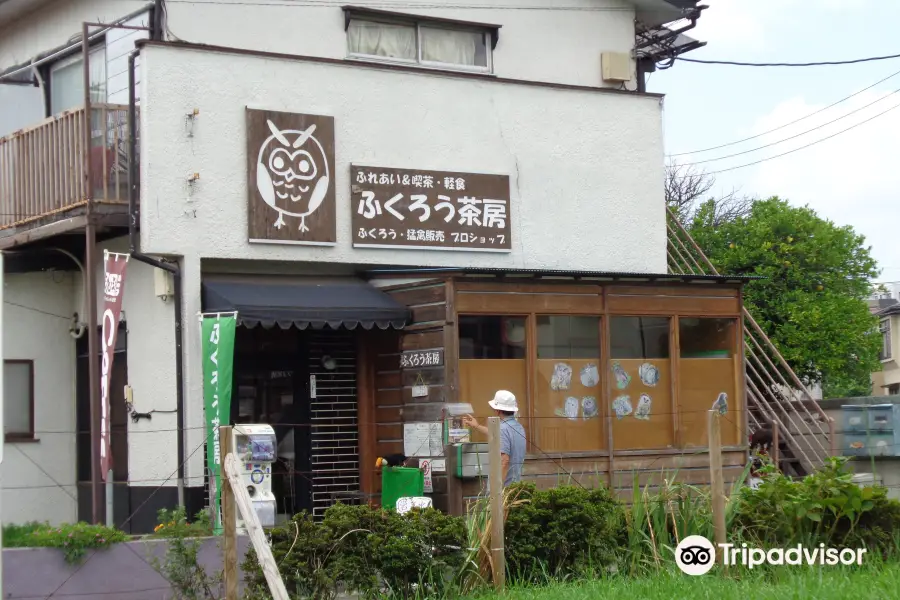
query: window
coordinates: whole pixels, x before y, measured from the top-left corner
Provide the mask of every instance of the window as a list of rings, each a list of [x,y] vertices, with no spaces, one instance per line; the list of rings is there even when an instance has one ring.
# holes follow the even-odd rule
[[[741,365],[734,356],[737,343],[738,326],[736,319],[718,318],[679,318],[679,336],[680,356],[678,386],[678,418],[679,440],[683,447],[706,447],[708,443],[707,415],[720,393],[726,393],[728,402],[728,412],[722,421],[721,432],[723,445],[735,445],[740,443],[740,409],[737,405],[736,388],[736,377]]]
[[[891,395],[900,395],[900,384],[893,384],[888,386],[888,394]]]
[[[6,439],[31,439],[34,435],[34,391],[33,360],[5,360],[4,365],[4,379],[3,383],[4,401],[4,432]]]
[[[535,444],[545,452],[580,452],[607,449],[601,378],[600,321],[599,317],[538,315],[536,319],[537,329],[537,354],[534,417]]]
[[[882,347],[879,354],[880,360],[888,360],[892,358],[892,348],[891,325],[890,317],[880,320],[879,330],[882,336]]]
[[[663,448],[674,446],[674,434],[671,387],[670,334],[670,319],[665,317],[611,317],[610,322],[610,344],[611,348],[610,381],[612,404],[611,409],[615,450]]]
[[[525,426],[525,417],[528,413],[527,406],[526,318],[517,316],[461,316],[458,323],[459,339],[459,363],[460,401],[470,403],[478,419],[484,423],[484,419],[495,414],[488,405],[497,390],[504,389],[511,391],[517,398],[520,418]],[[485,436],[473,431],[472,441],[487,442]]]
[[[82,54],[80,52],[58,62],[51,67],[50,74],[50,114],[54,115],[84,105],[84,78]],[[106,53],[104,44],[90,50],[89,59],[91,103],[103,103],[107,101],[107,84]]]
[[[447,68],[489,73],[492,67],[491,52],[497,33],[497,26],[483,26],[439,19],[420,19],[409,15],[375,14],[357,9],[357,13],[350,13],[347,24],[348,50],[351,57],[389,61],[441,68]]]

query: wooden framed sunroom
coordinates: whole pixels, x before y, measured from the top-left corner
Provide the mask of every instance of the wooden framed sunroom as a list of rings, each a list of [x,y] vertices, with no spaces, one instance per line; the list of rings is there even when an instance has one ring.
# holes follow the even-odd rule
[[[741,310],[743,278],[733,277],[485,270],[394,270],[368,272],[369,281],[411,309],[411,322],[401,331],[381,331],[363,344],[358,394],[360,432],[361,487],[364,493],[377,494],[381,485],[373,468],[375,457],[403,452],[403,424],[440,421],[447,403],[471,403],[479,420],[492,414],[487,402],[499,388],[516,394],[529,445],[522,476],[543,488],[577,482],[585,486],[604,484],[625,500],[632,494],[634,481],[655,487],[665,479],[703,486],[709,483],[707,413],[721,393],[727,394],[728,409],[721,421],[725,482],[739,478],[748,459]],[[481,479],[447,481],[452,475],[434,471],[434,506],[454,511],[484,488]],[[443,359],[440,366],[403,366],[402,355],[425,351],[439,352]],[[427,397],[413,397],[412,387],[428,385]],[[472,441],[485,441],[476,432]]]

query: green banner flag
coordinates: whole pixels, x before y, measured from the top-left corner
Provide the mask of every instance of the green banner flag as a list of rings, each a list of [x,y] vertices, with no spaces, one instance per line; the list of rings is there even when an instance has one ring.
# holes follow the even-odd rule
[[[236,314],[230,313],[226,315],[214,314],[201,315],[201,329],[203,364],[203,386],[207,441],[207,462],[211,479],[214,484],[215,494],[211,499],[213,503],[215,517],[214,526],[216,534],[222,534],[221,498],[222,482],[222,469],[221,442],[219,438],[219,426],[230,423],[230,411],[232,391],[233,360],[236,329]]]

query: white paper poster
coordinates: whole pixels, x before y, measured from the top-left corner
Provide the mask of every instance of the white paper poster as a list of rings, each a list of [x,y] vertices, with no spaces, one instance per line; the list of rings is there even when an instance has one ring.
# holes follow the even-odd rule
[[[408,457],[428,457],[443,454],[442,428],[440,423],[418,422],[420,423],[408,423],[404,424],[404,454]]]

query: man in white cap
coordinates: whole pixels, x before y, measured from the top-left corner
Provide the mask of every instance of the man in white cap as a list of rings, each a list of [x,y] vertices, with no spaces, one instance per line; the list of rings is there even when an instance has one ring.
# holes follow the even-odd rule
[[[488,404],[497,414],[501,418],[500,429],[501,462],[502,466],[504,487],[521,480],[521,474],[527,446],[524,427],[515,419],[518,411],[517,401],[515,395],[507,390],[499,390]],[[488,428],[478,423],[474,416],[466,415],[463,420],[464,426],[473,428],[488,436]]]

